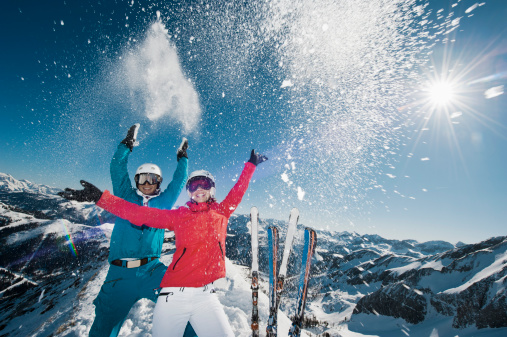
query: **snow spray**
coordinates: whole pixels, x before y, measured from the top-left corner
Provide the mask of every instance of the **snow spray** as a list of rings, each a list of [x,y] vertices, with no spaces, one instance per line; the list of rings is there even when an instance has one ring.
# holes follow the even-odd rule
[[[199,97],[192,83],[184,76],[176,48],[171,42],[169,33],[159,18],[150,27],[145,38],[138,47],[128,52],[123,64],[129,89],[135,94],[135,98],[143,101],[146,118],[155,121],[167,117],[173,121],[179,122],[186,132],[190,131],[196,126],[201,114],[201,108],[199,102]]]

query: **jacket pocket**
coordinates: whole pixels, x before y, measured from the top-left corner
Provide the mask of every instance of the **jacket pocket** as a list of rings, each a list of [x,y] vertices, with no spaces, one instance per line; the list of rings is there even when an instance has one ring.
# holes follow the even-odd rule
[[[119,279],[115,279],[107,281],[104,282],[104,285],[108,284],[109,285],[112,287],[114,287],[118,281],[122,280],[122,278],[117,278]]]
[[[150,276],[152,276],[154,271],[159,268],[165,265],[161,264],[163,263],[159,263],[155,266],[150,270],[149,269]]]
[[[181,255],[177,260],[173,266],[172,270],[173,269],[174,270],[176,266],[181,259],[184,255],[186,251],[186,246],[183,250],[182,254]]]

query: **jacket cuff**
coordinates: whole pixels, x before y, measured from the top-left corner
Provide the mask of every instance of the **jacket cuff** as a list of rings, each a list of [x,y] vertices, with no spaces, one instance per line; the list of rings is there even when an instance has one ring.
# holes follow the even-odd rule
[[[103,206],[107,206],[107,205],[110,200],[112,195],[108,190],[104,190],[101,197],[96,203],[96,205],[102,208],[106,208]]]
[[[254,170],[255,172],[256,166],[256,165],[250,162],[246,162],[245,165],[245,169],[246,169],[253,172]]]

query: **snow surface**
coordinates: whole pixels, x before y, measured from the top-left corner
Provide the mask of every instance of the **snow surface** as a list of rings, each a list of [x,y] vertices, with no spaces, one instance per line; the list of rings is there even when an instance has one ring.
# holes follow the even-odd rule
[[[234,264],[227,258],[226,263],[227,273],[226,277],[215,282],[217,293],[231,324],[235,336],[251,336],[250,319],[252,306],[250,285],[248,281],[249,269]],[[58,336],[66,336],[87,337],[94,318],[94,308],[93,301],[100,289],[107,274],[108,266],[104,264],[95,277],[90,280],[85,288],[78,295],[73,312],[72,325]],[[152,321],[152,314],[155,304],[148,300],[143,299],[132,308],[127,319],[122,327],[119,336],[140,337],[151,337]],[[259,310],[260,332],[265,331],[268,314],[268,297],[262,290],[259,294]],[[280,336],[287,336],[290,326],[290,320],[283,312],[279,311],[278,318],[278,324]],[[165,264],[170,264],[172,256],[165,256],[160,259]],[[305,331],[301,336],[309,336]],[[34,326],[41,322],[32,322]],[[40,335],[36,333],[34,337]]]
[[[485,263],[486,267],[480,272],[474,275],[471,279],[459,286],[451,289],[447,289],[444,293],[448,294],[453,293],[457,293],[461,292],[465,290],[470,286],[479,281],[485,279],[494,274],[498,272],[507,262],[507,250],[495,256],[494,262]]]
[[[417,285],[403,284],[406,288],[426,297],[425,287],[436,293],[460,293],[471,285],[496,274],[500,276],[491,287],[488,296],[494,296],[505,291],[505,277],[499,274],[507,264],[507,241],[503,238],[493,238],[489,241],[460,248],[441,241],[424,242],[388,240],[376,235],[358,235],[358,233],[318,231],[319,243],[305,315],[324,323],[315,328],[307,328],[304,336],[316,336],[325,332],[333,336],[351,337],[370,336],[390,337],[394,336],[433,337],[437,336],[480,337],[507,336],[507,328],[479,330],[473,327],[459,330],[452,328],[453,318],[440,315],[431,306],[424,321],[416,325],[408,324],[404,320],[375,314],[352,314],[358,300],[381,288],[382,284],[375,277],[360,284],[347,282],[353,278],[360,279],[387,271],[398,275],[427,268]],[[5,298],[12,289],[27,284],[30,291],[16,297],[9,296],[9,303],[3,302],[0,310],[1,328],[0,332],[12,336],[86,336],[94,318],[93,302],[106,276],[108,265],[105,259],[113,224],[108,222],[92,227],[62,219],[42,220],[21,212],[13,206],[0,203],[0,219],[9,219],[1,228],[5,245],[32,247],[26,256],[9,256],[8,264],[15,264],[19,258],[22,266],[14,271],[7,265],[0,268],[2,274],[11,275],[12,282],[0,292],[0,296]],[[233,262],[239,260],[237,256],[227,260],[227,276],[216,282],[217,293],[236,336],[250,336],[251,294],[249,269]],[[55,237],[65,239],[57,249],[63,249],[72,238],[94,245],[91,251],[99,253],[83,259],[84,265],[68,273],[57,267],[51,274],[51,281],[35,282],[27,271],[31,262],[44,261],[51,252],[43,245],[43,241],[55,242]],[[151,336],[151,322],[154,303],[142,299],[132,309],[119,336]],[[295,307],[295,295],[282,296],[279,315],[279,336],[286,336],[290,325],[289,317]],[[261,337],[265,331],[268,311],[267,276],[261,273],[260,278],[259,307]],[[240,240],[249,233],[246,215],[235,215],[229,220],[232,232],[228,234],[229,240]],[[90,205],[66,203],[61,207],[65,215],[69,209],[85,214],[85,218],[97,216]],[[280,227],[283,234],[285,226],[273,220],[262,219],[259,229],[259,248],[265,247],[266,227],[272,224]],[[171,263],[174,243],[169,239],[175,235],[168,231],[161,261],[167,265]],[[296,273],[289,273],[284,291],[291,293]],[[240,242],[236,242],[239,254],[249,247]],[[296,236],[293,252],[301,245],[301,238]],[[34,191],[23,191],[32,195],[41,189],[34,185]],[[8,178],[16,189],[22,184]],[[11,306],[23,308],[23,310],[8,310]],[[42,267],[36,273],[45,272]],[[89,246],[81,245],[81,250]],[[234,249],[227,252],[234,254]]]

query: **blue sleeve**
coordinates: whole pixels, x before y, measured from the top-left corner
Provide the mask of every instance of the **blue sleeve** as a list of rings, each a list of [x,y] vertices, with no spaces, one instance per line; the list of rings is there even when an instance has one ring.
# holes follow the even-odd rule
[[[188,174],[188,160],[186,157],[182,157],[178,162],[177,167],[173,175],[172,181],[171,181],[166,189],[162,192],[160,196],[162,205],[161,205],[163,209],[171,209],[176,201],[179,195],[184,188],[187,180]]]
[[[114,195],[123,198],[128,198],[133,190],[130,178],[129,178],[127,165],[130,152],[129,148],[124,144],[120,143],[111,161],[110,166],[110,173],[112,182],[113,190]]]

